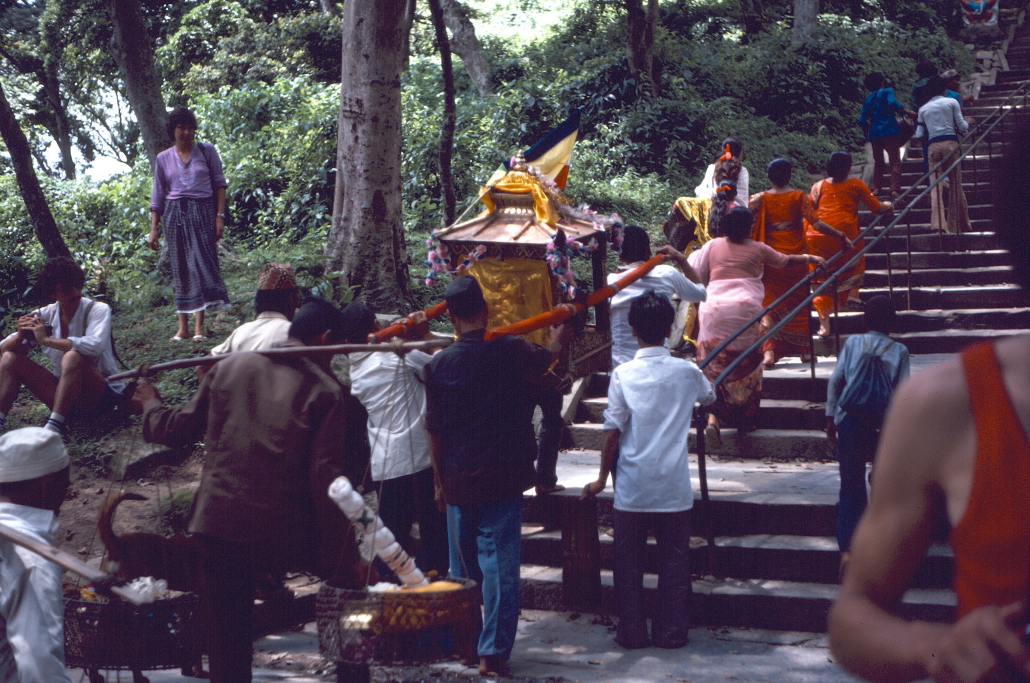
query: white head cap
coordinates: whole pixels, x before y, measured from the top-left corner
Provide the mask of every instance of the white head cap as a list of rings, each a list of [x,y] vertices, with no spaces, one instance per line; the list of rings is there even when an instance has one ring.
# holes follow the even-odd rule
[[[60,470],[68,466],[70,461],[66,448],[59,434],[53,431],[37,427],[27,427],[7,432],[0,436],[0,483],[18,482],[38,478]]]

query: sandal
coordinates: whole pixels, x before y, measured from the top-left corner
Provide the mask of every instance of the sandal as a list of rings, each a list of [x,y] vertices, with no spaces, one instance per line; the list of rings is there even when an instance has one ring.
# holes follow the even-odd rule
[[[195,342],[201,342],[206,340],[207,338],[205,335],[201,334],[197,334],[192,337],[192,341]]]
[[[183,341],[187,338],[185,337],[181,337],[177,335],[176,335],[169,339],[171,340],[168,341],[174,342],[178,342]]]

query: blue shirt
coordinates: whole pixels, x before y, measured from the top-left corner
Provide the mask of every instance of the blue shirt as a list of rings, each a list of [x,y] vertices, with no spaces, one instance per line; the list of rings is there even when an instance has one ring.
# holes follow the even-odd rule
[[[892,88],[881,88],[870,93],[864,101],[859,120],[860,125],[870,141],[883,137],[896,134],[899,132],[895,118],[895,110],[902,110],[903,106],[897,101]]]
[[[859,335],[854,335],[848,338],[839,354],[837,363],[828,383],[826,409],[826,415],[834,418],[835,424],[839,424],[845,416],[845,412],[837,405],[838,397],[842,394],[847,384],[858,372],[860,363],[866,355],[876,354],[881,357],[886,371],[892,378],[894,387],[909,374],[909,352],[904,345],[879,332],[872,331]]]

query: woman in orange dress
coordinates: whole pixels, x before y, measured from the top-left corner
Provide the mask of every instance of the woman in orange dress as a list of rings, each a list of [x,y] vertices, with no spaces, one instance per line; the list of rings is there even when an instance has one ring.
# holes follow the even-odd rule
[[[860,231],[858,216],[859,205],[863,204],[876,215],[892,211],[892,203],[878,201],[865,183],[857,178],[849,178],[852,162],[850,154],[838,150],[831,155],[826,167],[828,178],[815,183],[811,188],[810,198],[820,219],[844,233],[853,243],[853,247],[827,267],[828,275],[848,262],[865,243],[861,240],[855,242]],[[865,262],[864,255],[858,262],[840,274],[835,284],[838,309],[851,302],[861,304],[858,291],[864,280]],[[840,240],[827,236],[815,228],[806,220],[806,238],[811,252],[828,259],[842,249]],[[820,322],[819,335],[830,336],[830,315],[834,309],[834,294],[825,293],[814,298],[814,306],[818,313]]]
[[[790,160],[779,158],[771,161],[767,167],[767,177],[774,187],[751,198],[750,207],[755,216],[753,239],[787,255],[803,254],[808,251],[803,221],[808,220],[816,230],[851,248],[851,243],[845,234],[820,219],[808,195],[802,191],[791,188],[792,166]],[[801,311],[763,345],[763,365],[768,368],[787,355],[800,355],[803,361],[807,359],[810,336],[807,312]],[[803,263],[780,269],[767,269],[762,277],[765,290],[763,307],[770,305],[807,275],[808,267]],[[763,318],[763,329],[768,330],[802,302],[808,295],[807,288],[799,288],[795,293]]]

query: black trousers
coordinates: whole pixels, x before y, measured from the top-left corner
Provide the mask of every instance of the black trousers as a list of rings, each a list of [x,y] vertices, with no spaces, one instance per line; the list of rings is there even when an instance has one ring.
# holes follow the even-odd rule
[[[200,546],[200,607],[206,635],[211,683],[252,683],[251,666],[253,654],[253,606],[255,591],[254,579],[255,575],[254,549],[251,544],[230,542],[204,535],[197,535]]]
[[[415,557],[418,567],[425,573],[436,570],[440,578],[447,577],[449,562],[446,513],[437,509],[434,499],[434,486],[433,471],[431,467],[419,472],[375,483],[375,487],[380,491],[379,514],[382,521],[393,533],[406,552]],[[409,533],[415,520],[419,523],[420,543],[416,542]],[[376,567],[381,575],[390,576],[391,572],[377,556]]]
[[[648,639],[643,582],[645,555],[649,530],[653,530],[657,543],[658,584],[654,604],[652,627],[652,640],[656,646],[670,648],[681,647],[688,642],[690,600],[692,591],[690,565],[690,510],[666,513],[627,512],[614,509],[614,585],[619,617],[616,639],[619,643],[629,647],[642,647],[648,645]]]

